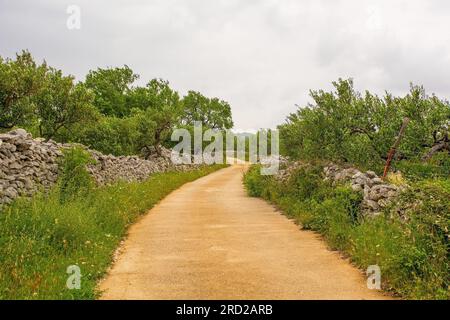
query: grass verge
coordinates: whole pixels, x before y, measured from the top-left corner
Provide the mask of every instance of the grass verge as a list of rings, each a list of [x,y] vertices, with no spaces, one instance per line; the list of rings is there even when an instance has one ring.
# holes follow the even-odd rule
[[[215,165],[188,172],[170,172],[152,175],[147,181],[136,183],[120,183],[110,186],[98,188],[92,187],[83,170],[73,170],[79,167],[81,152],[75,152],[65,162],[61,182],[50,193],[37,195],[31,199],[19,199],[0,213],[0,299],[93,299],[97,298],[96,285],[98,280],[102,278],[111,262],[113,254],[126,233],[127,227],[164,197],[185,183],[190,182],[224,167],[223,165]],[[79,266],[81,270],[81,290],[70,290],[65,286],[68,279],[67,268],[72,265]]]

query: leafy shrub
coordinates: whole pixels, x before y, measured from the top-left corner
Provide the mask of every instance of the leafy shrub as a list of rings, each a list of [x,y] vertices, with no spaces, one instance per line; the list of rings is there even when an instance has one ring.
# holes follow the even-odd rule
[[[440,180],[426,180],[415,183],[407,192],[403,193],[397,207],[401,208],[414,227],[418,234],[431,234],[437,239],[449,245],[450,229],[450,179],[442,179]]]
[[[132,117],[121,118],[109,117],[102,117],[98,122],[91,125],[80,127],[76,134],[73,134],[66,139],[69,140],[80,143],[87,146],[92,149],[99,151],[105,154],[120,155],[131,155],[139,153],[136,143],[138,133],[136,119]]]
[[[427,162],[423,162],[418,160],[406,161],[404,160],[394,164],[394,168],[400,171],[410,180],[417,181],[423,179],[446,177],[450,177],[450,156],[445,152],[441,152],[436,154]]]
[[[88,172],[86,166],[89,164],[93,164],[94,162],[89,153],[80,147],[74,147],[63,151],[63,158],[60,165],[60,171],[61,169],[59,185],[61,202],[64,202],[74,197],[87,195],[92,189],[94,183],[92,178]]]
[[[248,171],[245,176],[245,186],[247,190],[249,195],[253,197],[262,197],[263,187],[261,182],[262,176],[260,176],[260,171],[261,167],[258,165],[256,165],[251,167]]]
[[[324,196],[323,192],[319,192],[324,186],[322,175],[322,167],[318,166],[303,166],[293,172],[286,184],[286,191],[297,199],[301,201],[302,200],[311,199],[322,200]]]

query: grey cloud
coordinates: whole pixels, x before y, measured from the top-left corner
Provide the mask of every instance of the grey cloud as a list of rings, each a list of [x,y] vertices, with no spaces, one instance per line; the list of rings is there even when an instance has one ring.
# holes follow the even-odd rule
[[[386,89],[397,94],[403,94],[408,90],[410,81],[424,85],[430,91],[448,98],[450,81],[447,75],[450,70],[450,21],[448,17],[450,9],[447,1],[394,1],[258,0],[166,0],[96,1],[78,0],[49,1],[0,0],[0,56],[10,56],[26,47],[39,59],[43,59],[80,79],[92,68],[127,64],[141,75],[140,84],[156,76],[168,79],[175,88],[183,93],[190,89],[199,90],[208,95],[221,97],[232,104],[236,128],[273,127],[284,120],[285,116],[296,109],[295,104],[303,105],[310,101],[308,94],[310,89],[331,89],[331,82],[340,77],[354,77],[357,89],[367,89],[380,93]],[[66,9],[69,4],[80,5],[82,17],[82,30],[68,31],[65,25],[67,17]]]

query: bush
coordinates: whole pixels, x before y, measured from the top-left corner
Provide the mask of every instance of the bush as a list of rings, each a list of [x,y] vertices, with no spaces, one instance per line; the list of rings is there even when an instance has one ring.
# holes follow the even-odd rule
[[[251,167],[248,171],[245,176],[245,186],[247,190],[249,195],[253,197],[261,197],[262,195],[263,189],[264,189],[261,181],[263,178],[260,174],[261,166],[257,165]]]
[[[293,196],[300,201],[309,199],[313,199],[319,201],[324,200],[325,194],[328,190],[327,186],[323,181],[322,175],[323,169],[321,166],[304,166],[294,171],[285,185],[285,189],[289,194]]]
[[[64,202],[73,198],[81,196],[82,197],[87,195],[92,189],[94,185],[93,179],[87,170],[86,166],[94,163],[94,161],[88,152],[80,147],[74,147],[63,151],[63,157],[59,167],[61,171],[59,180],[60,196],[61,202]]]
[[[425,162],[419,161],[420,160],[406,161],[404,160],[394,164],[394,168],[402,172],[409,180],[416,181],[424,179],[437,178],[444,178],[450,176],[450,156],[445,152],[441,152],[434,155],[429,161]]]
[[[125,155],[130,155],[139,154],[140,151],[136,145],[137,135],[138,130],[136,120],[134,117],[119,118],[111,117],[102,117],[97,123],[79,128],[76,134],[70,136],[65,140],[81,143],[92,149],[99,151],[105,154],[111,154],[116,156]]]

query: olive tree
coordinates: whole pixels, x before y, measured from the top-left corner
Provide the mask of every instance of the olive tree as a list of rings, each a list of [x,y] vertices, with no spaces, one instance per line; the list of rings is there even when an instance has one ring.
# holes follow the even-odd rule
[[[417,159],[421,157],[425,159],[432,153],[441,150],[448,149],[448,133],[450,114],[450,107],[449,103],[434,96],[427,96],[423,87],[412,85],[409,93],[404,97],[394,97],[388,92],[382,97],[366,92],[362,94],[354,90],[352,80],[344,80],[340,79],[334,83],[335,91],[331,92],[325,92],[321,90],[310,92],[314,102],[299,109],[288,117],[286,123],[280,126],[282,150],[290,156],[309,159],[326,159],[353,163],[368,166],[380,165],[384,162],[394,142],[405,117],[410,119],[404,138],[398,148],[397,157],[403,159]]]
[[[0,57],[0,129],[10,129],[18,125],[25,126],[29,125],[33,121],[34,111],[33,97],[40,91],[44,81],[47,70],[47,66],[45,62],[41,65],[37,65],[29,52],[25,51],[16,55],[16,59],[4,59]]]
[[[41,136],[47,139],[51,139],[55,137],[61,129],[71,130],[72,126],[96,120],[97,115],[92,105],[93,96],[82,83],[75,84],[73,76],[64,76],[60,70],[51,68],[46,75],[43,87],[34,99],[36,107],[36,114],[38,121],[39,132]]]
[[[110,116],[122,117],[130,115],[131,111],[128,101],[128,96],[131,90],[131,86],[139,76],[132,71],[126,64],[124,67],[110,68],[103,69],[99,68],[94,71],[91,70],[86,77],[85,83],[86,87],[94,93],[94,105],[103,115]]]
[[[200,121],[204,127],[215,129],[229,129],[233,127],[233,124],[230,105],[225,101],[215,98],[208,98],[198,92],[193,91],[189,91],[182,101],[183,105],[183,115],[182,122],[187,125],[193,125],[195,121]]]

